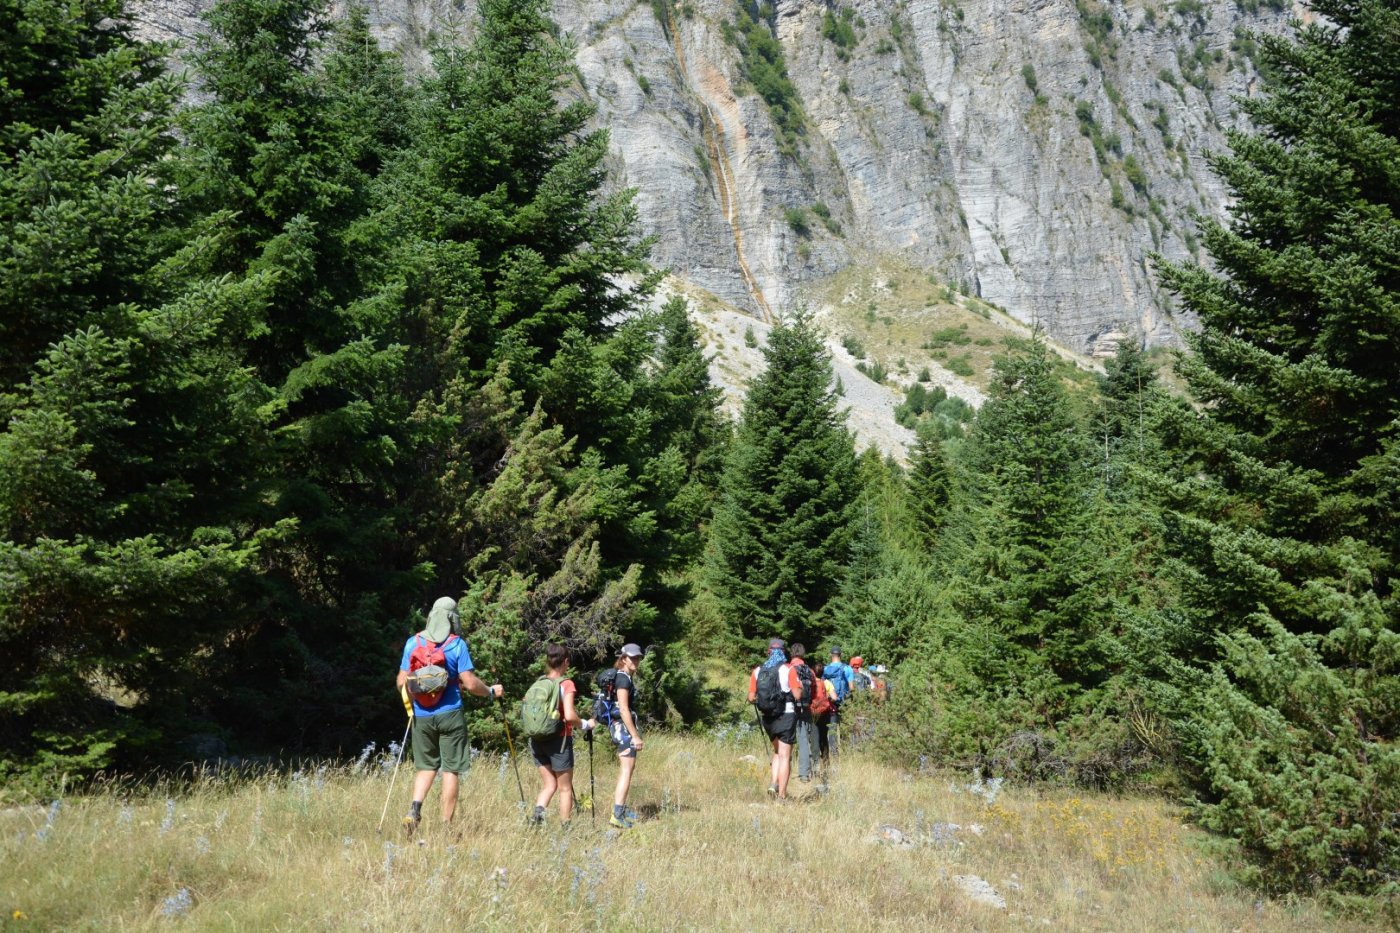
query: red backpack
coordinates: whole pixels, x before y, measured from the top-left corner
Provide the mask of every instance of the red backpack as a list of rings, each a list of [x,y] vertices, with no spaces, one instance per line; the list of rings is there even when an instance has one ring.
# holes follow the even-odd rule
[[[408,687],[418,705],[426,709],[437,705],[445,692],[448,679],[446,665],[445,649],[457,636],[451,633],[442,643],[432,643],[419,633],[416,637],[418,642],[410,653]]]
[[[827,683],[824,679],[814,677],[814,686],[809,709],[814,717],[822,716],[832,711],[833,703],[826,689]]]

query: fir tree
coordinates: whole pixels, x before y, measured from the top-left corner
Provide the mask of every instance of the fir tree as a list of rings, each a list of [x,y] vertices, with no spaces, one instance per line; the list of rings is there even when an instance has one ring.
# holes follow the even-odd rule
[[[1396,571],[1391,462],[1400,400],[1400,247],[1397,242],[1400,100],[1400,11],[1383,0],[1320,0],[1317,21],[1300,27],[1295,39],[1261,38],[1274,82],[1266,94],[1241,102],[1256,131],[1230,133],[1231,153],[1212,162],[1235,196],[1230,225],[1206,224],[1204,238],[1218,273],[1197,266],[1169,267],[1163,277],[1203,326],[1181,370],[1202,409],[1198,418],[1180,418],[1176,441],[1188,451],[1190,475],[1167,494],[1176,506],[1171,543],[1183,562],[1186,605],[1181,622],[1165,621],[1161,637],[1208,667],[1179,669],[1176,710],[1205,798],[1205,822],[1239,841],[1261,869],[1261,880],[1296,890],[1322,883],[1355,892],[1394,892],[1400,883],[1400,777]]]
[[[852,439],[845,427],[833,390],[829,358],[809,319],[802,316],[773,330],[764,351],[766,370],[749,388],[738,430],[724,470],[710,538],[709,579],[731,627],[745,638],[759,638],[777,632],[815,643],[828,631],[827,605],[839,591],[849,557],[859,487]]]
[[[570,48],[561,43],[543,0],[485,0],[479,5],[480,27],[468,49],[440,48],[412,120],[412,144],[389,179],[381,221],[402,246],[395,260],[411,307],[440,307],[424,336],[452,369],[482,381],[493,376],[503,361],[529,406],[539,397],[546,370],[571,333],[588,342],[609,335],[656,283],[644,265],[649,245],[634,236],[635,211],[630,190],[603,194],[608,134],[586,128],[594,108],[583,99],[563,92],[573,77]],[[587,431],[594,413],[563,422],[571,434]],[[637,285],[620,284],[634,273],[640,277]]]
[[[0,167],[0,316],[5,356],[0,421],[0,644],[10,662],[0,679],[3,773],[26,770],[41,778],[130,760],[139,749],[174,748],[181,733],[210,715],[201,659],[222,649],[247,614],[236,595],[247,590],[265,533],[253,517],[259,452],[268,442],[264,392],[241,363],[237,325],[270,291],[266,276],[232,284],[212,273],[206,259],[223,245],[218,222],[190,227],[187,206],[170,176],[179,85],[160,72],[160,49],[137,44],[118,4],[96,3],[52,7],[76,15],[59,23],[42,21],[50,5],[23,4],[21,28],[8,34],[3,79],[12,118],[0,133],[12,145]],[[37,80],[25,69],[51,55],[61,69]]]
[[[920,433],[914,452],[908,482],[908,493],[914,533],[920,545],[930,554],[935,550],[950,507],[952,483],[941,440],[934,431]]]
[[[1037,338],[1016,355],[998,361],[988,400],[977,417],[970,443],[966,513],[959,518],[975,530],[976,538],[957,573],[962,579],[960,603],[969,618],[989,620],[1020,652],[1029,670],[1044,665],[1064,684],[1094,685],[1106,676],[1102,615],[1086,611],[1085,600],[1093,591],[1095,566],[1089,490],[1084,468],[1086,436],[1074,416],[1046,345]]]

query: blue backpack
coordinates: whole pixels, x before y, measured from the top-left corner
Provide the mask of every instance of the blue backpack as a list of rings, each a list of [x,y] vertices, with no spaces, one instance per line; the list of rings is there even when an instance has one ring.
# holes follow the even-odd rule
[[[838,702],[843,701],[850,694],[851,684],[848,676],[845,672],[845,665],[833,662],[826,665],[823,671],[824,678],[832,682],[836,692],[836,698]]]

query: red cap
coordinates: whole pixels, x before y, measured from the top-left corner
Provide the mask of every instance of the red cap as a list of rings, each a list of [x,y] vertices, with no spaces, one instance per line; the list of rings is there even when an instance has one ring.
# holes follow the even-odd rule
[[[852,658],[850,663],[853,668],[862,666],[864,662],[862,657],[858,656]]]

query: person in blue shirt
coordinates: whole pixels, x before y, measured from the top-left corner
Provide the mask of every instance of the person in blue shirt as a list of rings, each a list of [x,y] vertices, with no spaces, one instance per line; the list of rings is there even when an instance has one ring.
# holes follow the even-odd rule
[[[470,758],[465,717],[461,693],[463,689],[475,696],[498,698],[504,694],[501,684],[486,685],[475,673],[467,644],[460,634],[460,621],[456,601],[449,597],[442,597],[433,604],[425,628],[408,639],[403,650],[396,684],[402,695],[412,694],[412,747],[416,771],[410,811],[402,823],[410,837],[421,821],[422,805],[438,773],[442,772],[441,813],[444,824],[450,823],[454,816],[460,785],[459,775],[467,770]],[[437,668],[445,669],[445,682],[439,691],[424,692],[419,685],[419,672],[435,673]],[[440,652],[442,663],[423,666],[423,659],[436,660]],[[415,668],[415,651],[419,657]]]
[[[823,668],[822,675],[823,679],[831,683],[835,694],[831,711],[817,721],[818,742],[823,761],[829,760],[830,746],[829,730],[831,725],[840,723],[840,705],[851,693],[853,682],[853,670],[850,665],[845,664],[840,647],[834,647],[831,653],[831,661]]]
[[[841,649],[837,647],[831,651],[831,660],[823,670],[823,678],[832,682],[836,695],[835,699],[838,704],[845,700],[849,695],[852,689],[854,676],[852,667],[844,662]]]

